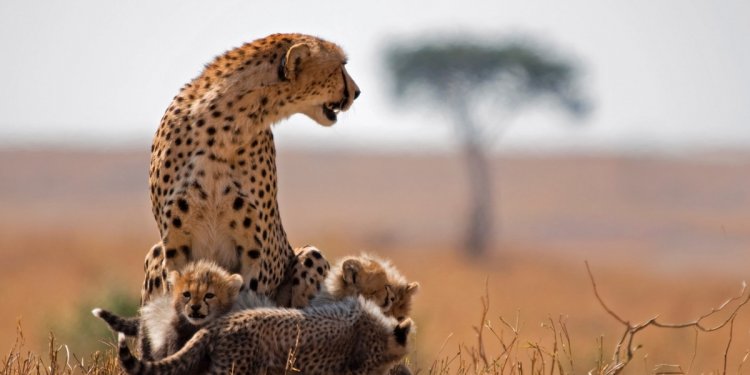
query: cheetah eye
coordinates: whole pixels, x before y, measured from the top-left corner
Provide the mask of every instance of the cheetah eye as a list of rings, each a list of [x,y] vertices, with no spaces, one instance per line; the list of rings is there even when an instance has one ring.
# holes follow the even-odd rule
[[[382,305],[383,308],[386,308],[390,306],[392,301],[387,297],[386,297],[383,302]]]
[[[214,298],[216,296],[212,293],[207,293],[204,298],[207,300],[210,299]]]
[[[185,298],[189,298],[191,297],[191,293],[188,291],[187,291],[183,293],[183,295]]]

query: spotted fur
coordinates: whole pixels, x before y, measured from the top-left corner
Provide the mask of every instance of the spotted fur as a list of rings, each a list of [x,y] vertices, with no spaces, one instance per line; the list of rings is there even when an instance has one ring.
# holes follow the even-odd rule
[[[400,323],[382,314],[380,307],[362,297],[346,299],[329,305],[301,309],[257,309],[231,314],[210,324],[198,331],[178,353],[156,362],[141,361],[132,356],[123,335],[119,339],[119,358],[122,368],[129,374],[182,374],[192,372],[202,364],[207,364],[206,372],[212,374],[253,374],[282,373],[286,370],[312,375],[323,374],[386,374],[407,354],[413,323],[409,318]],[[291,356],[293,363],[288,363]]]
[[[227,313],[237,306],[239,291],[243,279],[237,274],[231,275],[211,261],[200,260],[189,264],[183,270],[170,272],[170,281],[173,286],[171,295],[156,296],[140,309],[140,316],[135,318],[123,318],[105,310],[95,308],[93,313],[107,322],[113,330],[121,332],[127,336],[139,336],[140,351],[146,359],[160,359],[179,350],[193,335],[201,327]]]
[[[401,321],[410,316],[412,307],[412,300],[418,291],[420,286],[418,282],[409,282],[389,260],[367,255],[382,266],[386,273],[391,292],[392,302],[391,307],[387,312],[388,316],[392,316]]]
[[[408,282],[402,274],[387,260],[367,254],[362,254],[358,256],[350,256],[340,259],[325,279],[324,287],[321,291],[312,301],[312,305],[322,305],[348,297],[361,295],[379,305],[382,311],[387,315],[394,317],[401,321],[407,318],[411,311],[411,301],[419,286],[416,282]]]
[[[295,259],[285,281],[278,289],[276,300],[277,306],[282,306],[296,308],[303,308],[309,305],[311,300],[321,291],[323,282],[325,281],[330,269],[329,263],[323,255],[320,250],[313,246],[308,245],[301,248],[295,249]]]

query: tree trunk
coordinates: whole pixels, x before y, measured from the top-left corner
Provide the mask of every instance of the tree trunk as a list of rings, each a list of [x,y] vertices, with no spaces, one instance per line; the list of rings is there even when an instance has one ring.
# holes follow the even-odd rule
[[[464,154],[468,173],[471,198],[471,203],[467,230],[466,235],[466,250],[471,257],[480,257],[486,254],[492,241],[493,218],[492,189],[491,177],[487,155],[479,145],[473,144],[465,144]]]
[[[473,121],[466,99],[459,96],[453,96],[460,99],[454,100],[454,122],[461,141],[469,179],[470,197],[470,209],[466,232],[465,247],[470,257],[477,258],[485,255],[492,241],[493,217],[492,194],[492,182],[488,159],[482,138],[482,132]]]

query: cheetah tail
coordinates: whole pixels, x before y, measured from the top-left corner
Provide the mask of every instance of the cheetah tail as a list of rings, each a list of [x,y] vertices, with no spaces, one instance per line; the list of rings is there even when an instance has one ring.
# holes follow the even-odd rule
[[[91,311],[94,316],[98,317],[106,322],[112,330],[123,333],[127,336],[132,337],[138,335],[139,327],[139,322],[138,318],[124,318],[101,308],[96,308]]]
[[[193,337],[177,352],[161,360],[153,362],[139,360],[133,356],[127,345],[126,336],[120,332],[118,335],[118,341],[119,349],[118,354],[120,365],[127,374],[132,375],[179,375],[196,372],[202,366],[206,364],[205,358],[208,354],[210,335],[206,329],[202,329],[195,333]]]

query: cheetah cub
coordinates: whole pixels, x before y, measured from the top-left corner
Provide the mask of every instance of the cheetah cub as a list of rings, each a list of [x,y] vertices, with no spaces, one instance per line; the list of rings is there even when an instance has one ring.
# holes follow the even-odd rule
[[[390,261],[371,257],[381,264],[386,273],[391,294],[391,306],[386,315],[395,317],[398,321],[402,321],[410,316],[412,307],[412,300],[420,287],[419,282],[408,282],[406,278],[395,268]]]
[[[413,328],[413,321],[407,318],[402,322],[384,315],[379,305],[361,296],[356,298],[348,297],[336,302],[320,306],[311,306],[304,309],[265,308],[246,310],[229,314],[210,323],[196,332],[180,351],[157,362],[139,360],[132,356],[123,334],[119,334],[119,362],[126,373],[143,375],[152,374],[164,375],[194,373],[198,371],[213,374],[282,374],[288,370],[309,375],[350,374],[388,374],[392,368],[403,369],[397,363],[407,354]],[[293,359],[290,364],[290,353],[294,353]]]
[[[109,324],[112,329],[128,336],[139,336],[140,351],[145,358],[160,359],[178,351],[193,335],[196,331],[210,322],[230,312],[240,302],[248,303],[247,297],[239,298],[239,294],[243,281],[239,274],[230,274],[212,261],[200,260],[188,264],[182,272],[172,271],[169,275],[169,281],[173,287],[171,296],[165,295],[154,298],[141,308],[139,318],[124,318],[102,309],[94,309],[92,313]]]
[[[353,296],[361,295],[365,298],[376,303],[386,315],[394,317],[401,322],[409,316],[411,309],[411,299],[419,288],[419,284],[415,282],[408,282],[404,277],[389,261],[366,254],[362,254],[358,256],[351,256],[343,258],[332,268],[324,282],[322,289],[310,303],[314,306],[319,306]]]

